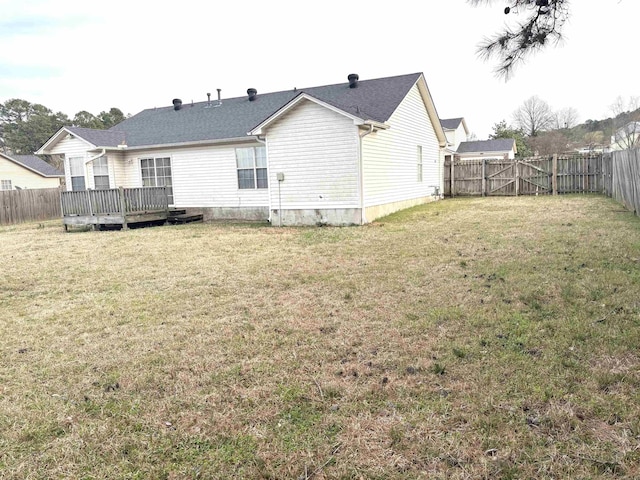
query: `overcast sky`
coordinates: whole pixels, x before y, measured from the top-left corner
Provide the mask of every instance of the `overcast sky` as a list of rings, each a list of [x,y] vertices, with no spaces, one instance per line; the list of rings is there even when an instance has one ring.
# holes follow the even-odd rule
[[[582,121],[610,116],[609,107],[617,97],[640,96],[640,83],[635,34],[640,16],[640,3],[636,0],[580,0],[571,3],[572,17],[565,30],[566,42],[558,48],[548,49],[530,58],[508,82],[494,77],[494,64],[477,59],[476,48],[483,36],[493,34],[511,17],[503,14],[504,1],[488,7],[471,7],[465,0],[381,1],[326,0],[309,2],[235,0],[158,2],[71,0],[0,0],[0,102],[17,97],[72,116],[82,109],[95,114],[116,106],[129,115],[148,108],[170,105],[173,98],[180,98],[185,102],[206,100],[206,93],[221,88],[223,98],[245,95],[250,86],[262,93],[344,82],[349,73],[358,73],[361,80],[423,71],[441,119],[464,116],[471,131],[482,139],[492,132],[492,126],[503,118],[511,123],[513,111],[530,96],[537,95],[555,109],[575,107]]]

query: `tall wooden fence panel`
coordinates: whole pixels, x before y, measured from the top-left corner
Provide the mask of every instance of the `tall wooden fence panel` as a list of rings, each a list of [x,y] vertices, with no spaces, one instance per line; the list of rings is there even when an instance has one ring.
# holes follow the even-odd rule
[[[32,189],[0,191],[0,225],[15,224],[32,221],[50,220],[61,217],[60,198],[60,191],[57,187],[50,189]]]
[[[640,149],[631,150],[615,151],[608,155],[609,162],[606,168],[606,193],[617,201],[623,204],[628,209],[640,216]]]

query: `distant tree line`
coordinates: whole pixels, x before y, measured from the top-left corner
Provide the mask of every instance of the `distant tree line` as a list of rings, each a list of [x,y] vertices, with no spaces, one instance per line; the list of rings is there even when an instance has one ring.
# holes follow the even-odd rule
[[[107,129],[122,121],[126,118],[122,111],[117,108],[112,108],[108,111],[102,111],[97,116],[83,110],[79,112],[71,119],[65,114],[61,112],[55,112],[41,104],[33,104],[23,99],[10,99],[0,105],[0,151],[6,154],[32,154],[40,147],[57,131],[62,127],[71,125],[81,127],[100,129]]]
[[[515,138],[519,158],[534,155],[548,155],[584,149],[591,151],[610,146],[613,140],[617,148],[634,148],[640,146],[640,123],[633,122],[640,122],[640,101],[635,96],[626,101],[619,96],[610,107],[612,116],[602,120],[590,120],[578,125],[578,111],[571,107],[555,111],[543,100],[536,96],[532,96],[513,112],[513,123],[509,125],[505,119],[495,124],[490,138]]]

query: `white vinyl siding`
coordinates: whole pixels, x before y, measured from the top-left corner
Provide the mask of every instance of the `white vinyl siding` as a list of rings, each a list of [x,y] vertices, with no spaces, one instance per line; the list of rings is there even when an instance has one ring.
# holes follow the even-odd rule
[[[386,123],[391,127],[387,130],[381,130],[363,138],[362,145],[364,188],[364,205],[368,207],[426,197],[434,193],[434,187],[439,186],[441,173],[439,144],[420,92],[416,84],[410,91],[391,117]],[[422,148],[422,182],[416,174],[416,153],[418,145]]]
[[[277,209],[281,202],[282,209],[359,208],[358,144],[359,140],[357,129],[351,119],[306,99],[298,105],[271,126],[267,133],[267,148],[269,160],[269,177],[272,208]],[[284,181],[279,183],[276,177],[278,173],[284,173]]]
[[[173,200],[175,206],[181,208],[194,207],[228,207],[232,208],[243,207],[268,207],[268,189],[239,189],[238,184],[235,149],[249,146],[262,146],[258,142],[253,144],[200,147],[175,148],[163,150],[161,155],[153,151],[127,152],[122,163],[124,179],[123,187],[139,187],[143,185],[140,159],[155,157],[171,157]]]

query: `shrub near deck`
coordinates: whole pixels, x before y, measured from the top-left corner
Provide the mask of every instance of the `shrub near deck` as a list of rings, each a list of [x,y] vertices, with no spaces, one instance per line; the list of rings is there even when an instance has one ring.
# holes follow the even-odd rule
[[[640,474],[640,220],[609,199],[588,196],[448,200],[411,209],[368,226],[349,228],[283,228],[204,224],[115,232],[63,234],[58,222],[0,228],[0,469],[3,478],[517,478],[637,478]]]

